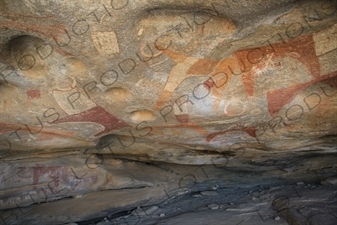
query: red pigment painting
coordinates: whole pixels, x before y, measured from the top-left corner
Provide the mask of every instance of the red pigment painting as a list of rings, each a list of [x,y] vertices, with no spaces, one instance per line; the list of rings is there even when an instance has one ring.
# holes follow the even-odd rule
[[[243,128],[242,130],[238,129],[228,130],[217,132],[209,134],[206,138],[206,142],[210,142],[211,140],[217,136],[222,134],[226,134],[227,132],[238,131],[242,131],[246,132],[249,136],[256,138],[256,131],[255,127],[251,127],[247,128]]]
[[[26,93],[28,98],[30,99],[37,98],[37,99],[41,98],[41,95],[39,90],[28,90]]]
[[[97,134],[95,134],[95,136],[99,136],[108,132],[126,127],[130,127],[130,125],[123,121],[119,119],[115,116],[106,111],[105,109],[100,106],[96,106],[96,107],[80,113],[64,117],[54,122],[54,124],[64,123],[71,122],[91,122],[100,124],[104,126],[105,127],[104,131],[101,132]]]

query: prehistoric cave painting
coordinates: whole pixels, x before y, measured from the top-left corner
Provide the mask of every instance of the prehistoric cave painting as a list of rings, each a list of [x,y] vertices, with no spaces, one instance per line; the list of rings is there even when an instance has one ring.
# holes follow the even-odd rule
[[[39,132],[39,141],[53,139],[53,137],[57,136],[62,137],[76,137],[78,132],[61,130],[53,128],[47,128],[40,126],[42,125],[34,126],[29,126],[27,125],[23,126],[19,124],[5,123],[0,123],[0,133],[3,133],[17,131],[25,131],[28,133],[34,134],[38,134]],[[11,134],[14,136],[15,132]]]
[[[98,105],[93,101],[76,86],[76,80],[77,79],[73,78],[78,76],[78,74],[63,74],[63,79],[56,80],[53,89],[53,95],[58,104],[68,115],[68,116],[59,119],[52,124],[69,123],[83,123],[90,122],[102,125],[104,129],[93,135],[98,136],[117,129],[130,126],[130,125],[114,116],[102,107]],[[75,73],[79,73],[74,69]],[[68,79],[68,83],[64,81]]]
[[[17,168],[20,170],[16,174],[18,178],[22,180],[27,179],[31,180],[30,184],[34,186],[33,189],[40,188],[42,185],[47,183],[46,188],[50,190],[54,194],[54,188],[61,186],[63,190],[66,185],[69,189],[71,186],[71,191],[81,188],[80,186],[86,186],[97,183],[99,177],[95,174],[91,174],[85,173],[79,177],[71,167],[67,166],[56,166],[37,164],[33,166],[26,166]],[[49,184],[54,183],[51,185]]]
[[[332,73],[331,73],[311,80],[307,82],[299,84],[295,84],[285,88],[267,92],[268,108],[269,112],[272,117],[276,117],[283,106],[291,102],[296,96],[299,92],[312,85],[319,82],[329,82],[329,80],[335,81],[333,80],[336,79],[337,75],[337,71]]]
[[[221,131],[209,134],[206,138],[206,142],[209,142],[214,138],[219,135],[221,135],[225,134],[229,132],[238,131],[243,131],[247,133],[250,137],[256,138],[256,131],[255,127],[250,127],[246,128],[241,129],[243,130],[239,129],[236,129]]]
[[[42,101],[49,101],[51,92],[57,104],[64,112],[67,116],[60,118],[51,124],[72,123],[76,123],[80,127],[82,123],[91,123],[101,130],[91,135],[97,136],[117,129],[129,126],[127,123],[119,119],[97,104],[90,98],[84,88],[80,88],[78,84],[78,80],[90,79],[90,74],[87,68],[80,59],[70,56],[65,56],[56,52],[51,50],[46,57],[41,57],[41,46],[51,46],[40,39],[32,36],[25,35],[13,39],[9,42],[8,59],[9,63],[15,67],[19,67],[18,71],[34,88],[30,87],[26,92],[28,100],[34,99],[38,99]],[[21,60],[31,58],[35,60]],[[42,96],[41,92],[46,94]]]
[[[86,111],[76,114],[67,116],[58,120],[53,123],[55,124],[64,123],[85,122],[92,122],[100,124],[104,126],[104,130],[94,135],[95,136],[99,136],[101,135],[117,129],[120,129],[124,127],[129,127],[130,125],[114,116],[108,112],[102,107],[100,106],[96,106]]]
[[[167,49],[163,51],[165,52],[164,53],[171,58],[172,58],[176,65],[173,67],[170,73],[167,81],[163,91],[159,97],[155,106],[154,107],[155,110],[158,110],[162,108],[167,101],[168,101],[172,94],[179,85],[188,77],[193,75],[188,74],[187,72],[198,60],[198,59],[191,57],[186,56],[176,53],[173,52]]]
[[[329,80],[335,78],[337,74],[337,67],[328,63],[320,63],[320,58],[327,54],[335,52],[334,54],[337,54],[337,24],[315,33],[309,36],[310,38],[307,44],[311,47],[306,51],[302,50],[303,57],[299,58],[310,70],[312,77],[309,81],[301,83],[293,84],[285,88],[273,90],[267,92],[268,108],[269,112],[272,117],[275,117],[283,106],[291,102],[296,96],[300,91],[318,82]],[[311,59],[312,55],[313,50],[315,57]],[[303,42],[303,49],[307,45]],[[310,52],[310,56],[305,54],[309,54],[306,52]],[[308,60],[303,62],[303,59]],[[323,70],[325,73],[320,72]],[[313,64],[310,66],[308,65]]]
[[[114,31],[109,31],[111,32],[92,32],[91,35],[92,40],[95,47],[99,53],[99,54],[104,56],[107,55],[107,56],[119,53],[119,47],[116,35]]]
[[[52,166],[36,165],[36,167],[31,167],[31,168],[33,171],[33,185],[34,185],[38,184],[40,177],[43,176],[48,175],[48,178],[54,179],[60,177],[65,181],[67,180],[67,174],[68,168],[59,166]]]
[[[337,72],[334,74],[336,75],[329,78],[325,79],[322,81],[321,82],[327,85],[332,88],[337,89]],[[322,88],[323,93],[325,93],[325,95],[331,97],[335,95],[336,93],[337,95],[337,92],[335,92],[332,94],[327,94],[325,90],[325,89]]]
[[[173,107],[174,114],[176,119],[181,123],[188,123],[189,121],[189,115],[187,109],[187,105],[185,104],[181,104],[183,105],[179,106],[176,104],[174,104]]]
[[[207,135],[207,131],[204,127],[199,125],[196,123],[184,123],[180,124],[166,125],[156,126],[152,126],[153,132],[153,133],[157,133],[164,136],[166,135],[161,131],[164,129],[171,129],[173,130],[178,128],[181,129],[190,129],[202,135]]]
[[[249,96],[254,96],[254,75],[259,68],[254,68],[254,64],[260,63],[263,60],[264,65],[267,65],[267,58],[271,59],[288,56],[304,64],[308,69],[313,77],[316,78],[320,76],[320,65],[317,57],[315,53],[314,41],[312,35],[305,36],[296,38],[284,43],[283,42],[258,48],[241,50],[236,53],[237,58],[241,59],[243,64],[241,69],[244,73],[242,76],[242,80],[247,92]],[[253,54],[254,51],[260,53]]]
[[[231,99],[226,105],[224,109],[224,114],[228,116],[238,116],[244,113],[246,109],[244,104],[241,100],[235,99]]]
[[[268,43],[264,46],[240,50],[230,56],[218,61],[205,59],[198,59],[173,52],[167,49],[163,50],[164,54],[173,59],[175,65],[172,69],[169,75],[163,91],[157,100],[154,109],[161,109],[170,98],[172,94],[181,83],[187,78],[191,76],[202,76],[209,75],[210,79],[205,82],[205,86],[210,89],[212,94],[216,97],[215,108],[217,108],[225,90],[228,82],[235,75],[241,76],[242,83],[245,88],[247,96],[254,96],[255,75],[262,72],[269,67],[276,67],[280,65],[280,59],[287,57],[295,60],[305,66],[311,75],[310,81],[294,84],[281,90],[269,90],[267,94],[269,111],[272,116],[276,116],[281,107],[292,101],[298,92],[309,85],[335,75],[333,73],[325,74],[321,74],[321,67],[319,57],[329,52],[334,51],[337,47],[337,38],[334,38],[336,34],[337,26],[336,24],[318,32],[273,44]],[[326,44],[330,45],[324,50],[321,45]]]
[[[27,93],[27,97],[30,99],[37,98],[41,98],[41,95],[40,90],[28,90]]]

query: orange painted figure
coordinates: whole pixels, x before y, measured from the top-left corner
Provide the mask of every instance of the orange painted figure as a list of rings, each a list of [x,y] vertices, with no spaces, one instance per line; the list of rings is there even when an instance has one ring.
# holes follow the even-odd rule
[[[313,84],[335,76],[337,71],[331,71],[323,74],[321,68],[319,58],[333,51],[337,48],[337,39],[336,34],[337,28],[337,24],[310,35],[301,36],[290,40],[272,44],[266,42],[265,46],[240,50],[232,54],[231,56],[218,61],[217,60],[199,59],[179,54],[166,49],[162,51],[176,63],[170,73],[163,91],[157,100],[154,107],[155,110],[160,110],[170,98],[175,89],[187,78],[191,76],[203,76],[207,75],[211,78],[204,83],[210,90],[212,94],[216,99],[213,105],[214,110],[218,108],[224,91],[228,83],[233,76],[241,76],[242,83],[246,91],[246,97],[254,96],[255,92],[254,87],[256,83],[255,77],[257,73],[271,67],[277,67],[281,63],[276,61],[285,57],[294,59],[299,64],[303,65],[309,72],[311,77],[305,78],[306,81],[293,84],[288,87],[273,90],[269,90],[265,93],[267,98],[269,114],[273,117],[277,116],[280,109],[285,105],[291,102],[301,90]],[[324,48],[321,46],[329,46]]]

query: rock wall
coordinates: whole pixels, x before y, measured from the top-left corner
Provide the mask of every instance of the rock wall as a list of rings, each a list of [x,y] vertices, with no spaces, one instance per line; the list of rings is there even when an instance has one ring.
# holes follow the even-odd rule
[[[200,220],[202,224],[256,224],[262,222],[268,224],[337,224],[336,196],[337,156],[337,1],[296,1],[286,0],[226,1],[170,0],[110,1],[0,0],[0,224],[64,224],[70,222],[81,224],[109,223],[114,224],[177,224]]]

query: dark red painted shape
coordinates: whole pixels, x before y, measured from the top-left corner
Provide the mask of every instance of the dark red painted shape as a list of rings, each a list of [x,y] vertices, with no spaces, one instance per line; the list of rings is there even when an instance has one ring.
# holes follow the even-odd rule
[[[93,108],[83,112],[65,117],[54,122],[54,124],[64,123],[71,122],[92,122],[100,124],[104,126],[105,127],[104,131],[103,131],[93,136],[98,136],[113,130],[120,129],[124,127],[129,127],[130,125],[123,121],[119,119],[115,116],[106,111],[105,109],[100,106],[97,106]]]
[[[189,115],[187,114],[182,114],[178,115],[175,115],[176,119],[181,123],[188,123],[189,119]]]
[[[268,45],[259,47],[260,51],[261,51],[259,57],[263,57],[262,62],[266,60],[268,55],[273,54],[273,58],[284,57],[288,54],[294,53],[298,53],[300,57],[296,58],[307,67],[311,74],[314,78],[318,78],[320,75],[320,65],[317,57],[315,53],[314,43],[313,38],[311,33],[310,35],[298,37],[290,40],[286,42],[283,42],[272,44],[272,47]],[[252,69],[254,65],[255,61],[259,61],[259,58],[248,58],[249,52],[255,49],[247,49],[241,50],[235,53],[238,59],[241,59],[246,67],[245,72],[242,76],[242,79],[247,91],[248,95],[253,96],[254,94],[254,72]],[[249,60],[253,60],[253,63],[249,61]],[[245,70],[242,67],[241,70]]]
[[[34,98],[41,98],[41,95],[39,90],[28,90],[27,93],[27,97],[31,99]]]
[[[337,75],[337,71],[336,71],[332,73],[312,80],[301,84],[292,85],[292,86],[285,88],[267,92],[268,107],[269,112],[272,117],[276,117],[283,106],[290,103],[296,96],[299,92],[312,85],[319,82],[326,81],[324,82],[330,81],[330,82],[334,80],[335,79]]]

